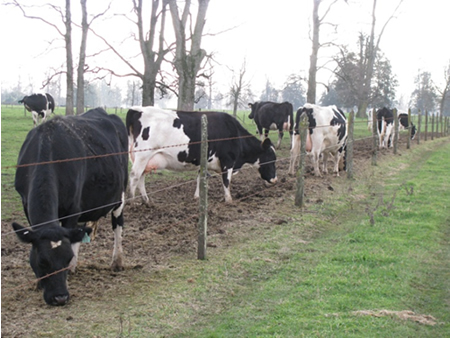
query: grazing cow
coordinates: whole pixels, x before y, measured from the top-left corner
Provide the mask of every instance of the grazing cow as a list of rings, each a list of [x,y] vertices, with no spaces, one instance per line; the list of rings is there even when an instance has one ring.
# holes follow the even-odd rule
[[[295,132],[291,149],[291,155],[289,171],[290,176],[295,174],[295,166],[298,161],[300,153],[300,136],[299,131],[300,119],[303,114],[307,114],[308,122],[306,150],[313,157],[314,173],[317,176],[322,176],[319,167],[319,163],[320,155],[323,154],[323,172],[327,174],[327,162],[329,153],[334,154],[334,173],[339,177],[339,163],[343,154],[344,166],[345,170],[345,152],[347,136],[347,121],[343,112],[334,105],[323,107],[307,103],[297,111],[294,130]]]
[[[199,167],[200,162],[201,116],[206,114],[208,123],[208,169],[221,173],[226,202],[232,202],[230,190],[231,176],[247,163],[257,167],[262,178],[272,184],[277,182],[275,163],[276,157],[271,141],[266,138],[262,143],[241,126],[237,120],[227,113],[213,112],[179,112],[163,110],[153,107],[133,107],[127,112],[126,123],[129,137],[130,155],[133,164],[130,175],[130,191],[133,198],[137,186],[146,204],[149,200],[145,188],[145,179],[144,174],[156,169],[185,170],[189,169],[189,163]],[[199,179],[194,197],[199,197]]]
[[[390,148],[394,146],[392,140],[395,133],[394,126],[394,117],[393,109],[389,109],[384,107],[377,111],[377,127],[379,139],[379,148]],[[399,131],[403,130],[408,129],[408,114],[404,113],[400,113],[397,117],[399,121]],[[416,127],[411,123],[411,139],[414,139],[416,131]]]
[[[122,248],[123,208],[128,176],[128,140],[125,125],[118,116],[108,114],[101,108],[97,108],[78,116],[59,116],[31,130],[20,150],[15,180],[15,187],[21,197],[25,214],[31,227],[24,227],[14,222],[12,226],[21,241],[32,244],[30,255],[30,264],[37,278],[42,278],[39,283],[44,290],[44,300],[51,305],[65,305],[69,300],[69,293],[67,289],[68,268],[75,269],[79,247],[83,238],[91,232],[91,228],[84,226],[78,226],[78,223],[95,222],[111,211],[112,225],[114,233],[114,246],[112,268],[117,271],[122,269]]]
[[[406,113],[400,113],[398,114],[399,124],[399,129],[400,131],[404,130],[408,130],[408,114]],[[414,139],[415,137],[416,131],[416,127],[411,121],[411,139]]]
[[[49,115],[54,112],[55,107],[55,103],[53,98],[50,94],[46,93],[37,93],[29,96],[25,96],[22,100],[18,101],[19,103],[23,103],[25,107],[28,111],[32,113],[33,121],[35,128],[39,123],[39,116],[43,119],[40,121],[44,122]]]
[[[269,130],[279,130],[277,146],[279,150],[284,131],[289,131],[292,143],[293,125],[293,109],[292,104],[288,102],[279,103],[264,101],[252,103],[249,103],[249,107],[251,108],[251,112],[248,117],[251,119],[253,118],[257,126],[258,132],[261,136],[261,140],[268,137]],[[263,127],[264,129],[264,136],[263,133]]]

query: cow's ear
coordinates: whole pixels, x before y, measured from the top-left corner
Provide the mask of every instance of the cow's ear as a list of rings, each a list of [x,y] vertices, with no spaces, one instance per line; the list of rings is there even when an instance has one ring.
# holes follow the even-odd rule
[[[73,243],[81,242],[85,236],[85,235],[89,235],[92,231],[92,228],[88,227],[78,227],[73,229],[67,230],[66,238],[67,236],[72,244]]]
[[[265,138],[261,145],[263,149],[264,150],[265,150],[269,149],[272,145],[272,143],[270,139],[269,138]]]
[[[27,243],[31,243],[34,239],[35,238],[34,231],[28,228],[22,226],[17,223],[13,222],[12,225],[13,228],[16,234],[21,241]]]

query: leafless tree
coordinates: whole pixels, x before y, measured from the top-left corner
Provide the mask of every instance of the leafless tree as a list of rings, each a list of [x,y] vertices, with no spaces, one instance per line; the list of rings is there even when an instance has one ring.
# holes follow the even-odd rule
[[[47,76],[43,84],[43,88],[53,81],[53,78],[58,76],[63,72],[66,76],[66,115],[74,115],[74,65],[72,47],[72,23],[71,0],[65,0],[65,9],[52,4],[45,5],[57,13],[61,19],[65,28],[64,31],[56,24],[42,17],[27,14],[29,9],[27,9],[18,0],[14,0],[10,3],[21,10],[23,15],[27,18],[40,20],[55,29],[59,35],[63,37],[65,43],[66,61],[65,71],[56,71],[53,75]],[[87,36],[88,27],[94,19],[104,14],[104,12],[95,16],[88,22],[87,17],[86,0],[80,0],[82,11],[82,21],[81,25],[82,33],[82,37],[80,49],[77,78],[77,114],[81,114],[84,109],[84,80]]]
[[[60,16],[65,28],[65,31],[61,30],[59,26],[41,17],[28,14],[29,8],[28,9],[16,0],[13,0],[10,4],[15,6],[21,10],[24,17],[41,21],[55,29],[58,34],[65,40],[66,62],[66,115],[73,115],[74,111],[73,106],[74,108],[73,69],[72,42],[72,22],[71,15],[70,0],[65,0],[65,9],[51,4],[47,4],[48,7],[53,10]],[[46,78],[46,80],[43,84],[43,87],[46,87],[47,83],[52,81],[53,76],[59,75],[62,72],[58,72],[52,76]]]
[[[173,64],[178,76],[179,89],[178,94],[178,103],[177,108],[180,110],[192,110],[195,102],[195,84],[202,62],[206,56],[206,51],[201,48],[201,43],[205,21],[209,0],[198,0],[198,9],[194,28],[192,31],[192,21],[188,26],[188,19],[192,17],[190,12],[191,0],[186,0],[182,11],[180,14],[176,0],[167,0],[169,4],[176,40],[176,45],[175,56]],[[188,42],[190,42],[190,48],[188,51]]]
[[[442,116],[444,115],[445,105],[446,101],[450,95],[450,61],[449,59],[448,65],[445,67],[444,72],[444,86],[441,90],[438,86],[435,86],[439,94],[439,101],[440,115]]]
[[[142,106],[153,106],[155,101],[155,90],[157,87],[157,76],[161,69],[161,65],[164,60],[165,55],[170,51],[171,46],[165,47],[164,38],[166,14],[167,0],[151,0],[151,9],[149,27],[148,31],[144,28],[145,24],[145,15],[142,0],[133,0],[133,10],[136,16],[136,21],[132,21],[136,24],[138,32],[138,40],[144,65],[144,70],[140,71],[136,65],[132,63],[128,57],[118,47],[113,45],[110,41],[94,31],[91,27],[90,29],[94,35],[101,39],[108,47],[131,71],[130,73],[119,73],[112,69],[100,68],[96,71],[106,71],[114,76],[121,77],[128,77],[133,76],[139,78],[142,82]],[[159,28],[159,35],[157,35],[158,22],[160,23]],[[156,45],[158,44],[156,52]]]
[[[246,73],[246,60],[244,60],[238,73],[236,77],[233,70],[233,81],[230,87],[229,91],[229,95],[230,103],[233,107],[233,116],[237,117],[237,110],[239,106],[243,106],[246,102],[247,96],[245,92],[248,92],[250,89],[250,84],[244,81],[244,77]]]
[[[310,56],[310,64],[308,81],[307,98],[308,103],[316,103],[316,88],[317,84],[316,79],[318,58],[318,54],[319,50],[322,46],[319,41],[320,31],[321,26],[326,23],[324,20],[332,7],[338,0],[334,0],[330,3],[322,17],[319,17],[319,10],[320,4],[325,0],[313,0],[313,13],[312,18],[313,22],[312,37],[312,52]]]
[[[373,0],[372,15],[371,33],[369,38],[369,42],[367,48],[367,65],[365,68],[364,74],[362,74],[363,81],[361,90],[362,92],[362,97],[358,105],[357,117],[365,117],[367,108],[369,104],[370,98],[371,85],[374,69],[374,65],[377,54],[382,36],[389,22],[393,19],[403,0],[399,1],[393,13],[387,20],[384,24],[377,38],[375,37],[376,15],[376,8],[377,0]]]

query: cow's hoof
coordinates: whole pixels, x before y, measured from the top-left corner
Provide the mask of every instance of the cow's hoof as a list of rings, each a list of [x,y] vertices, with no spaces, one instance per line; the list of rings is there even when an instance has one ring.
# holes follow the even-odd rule
[[[112,262],[111,266],[111,270],[115,272],[122,271],[124,270],[124,268],[121,257],[119,257]]]
[[[124,269],[125,268],[121,265],[117,264],[113,264],[112,266],[111,264],[111,270],[115,272],[123,271]]]

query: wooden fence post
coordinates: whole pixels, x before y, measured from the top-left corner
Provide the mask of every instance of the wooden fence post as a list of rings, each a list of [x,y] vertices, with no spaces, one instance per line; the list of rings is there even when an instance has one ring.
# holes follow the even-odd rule
[[[409,108],[408,111],[408,130],[407,145],[407,149],[410,149],[412,128],[411,127],[412,120],[411,119],[411,108]]]
[[[421,112],[419,108],[418,113],[418,125],[416,137],[417,137],[417,144],[420,144],[421,125]]]
[[[354,133],[354,122],[355,120],[354,115],[354,111],[352,110],[349,115],[348,122],[348,129],[347,146],[345,152],[346,164],[347,178],[349,179],[353,179],[353,155]]]
[[[399,126],[398,113],[396,108],[393,109],[394,126],[394,130],[393,149],[393,153],[396,154],[397,154],[398,145],[399,133]]]
[[[208,124],[206,115],[202,115],[201,122],[201,143],[200,166],[200,171],[199,176],[200,180],[199,189],[199,212],[198,235],[198,259],[205,260],[206,258],[207,227],[208,205],[208,192],[207,169],[208,137],[207,126]]]
[[[301,144],[300,149],[300,160],[299,167],[297,173],[297,189],[295,199],[295,205],[301,208],[304,206],[304,184],[305,180],[304,176],[305,174],[306,152],[306,140],[307,136],[308,120],[305,112],[301,117],[300,122],[300,126],[299,128]]]
[[[434,123],[435,117],[434,113],[432,113],[431,118],[431,140],[435,139],[434,138]]]
[[[373,140],[372,159],[372,165],[375,166],[377,165],[377,152],[379,144],[378,129],[377,123],[378,123],[375,109],[374,107],[372,114],[372,126]]]
[[[428,127],[428,110],[426,110],[425,115],[425,133],[424,140],[427,141]]]

